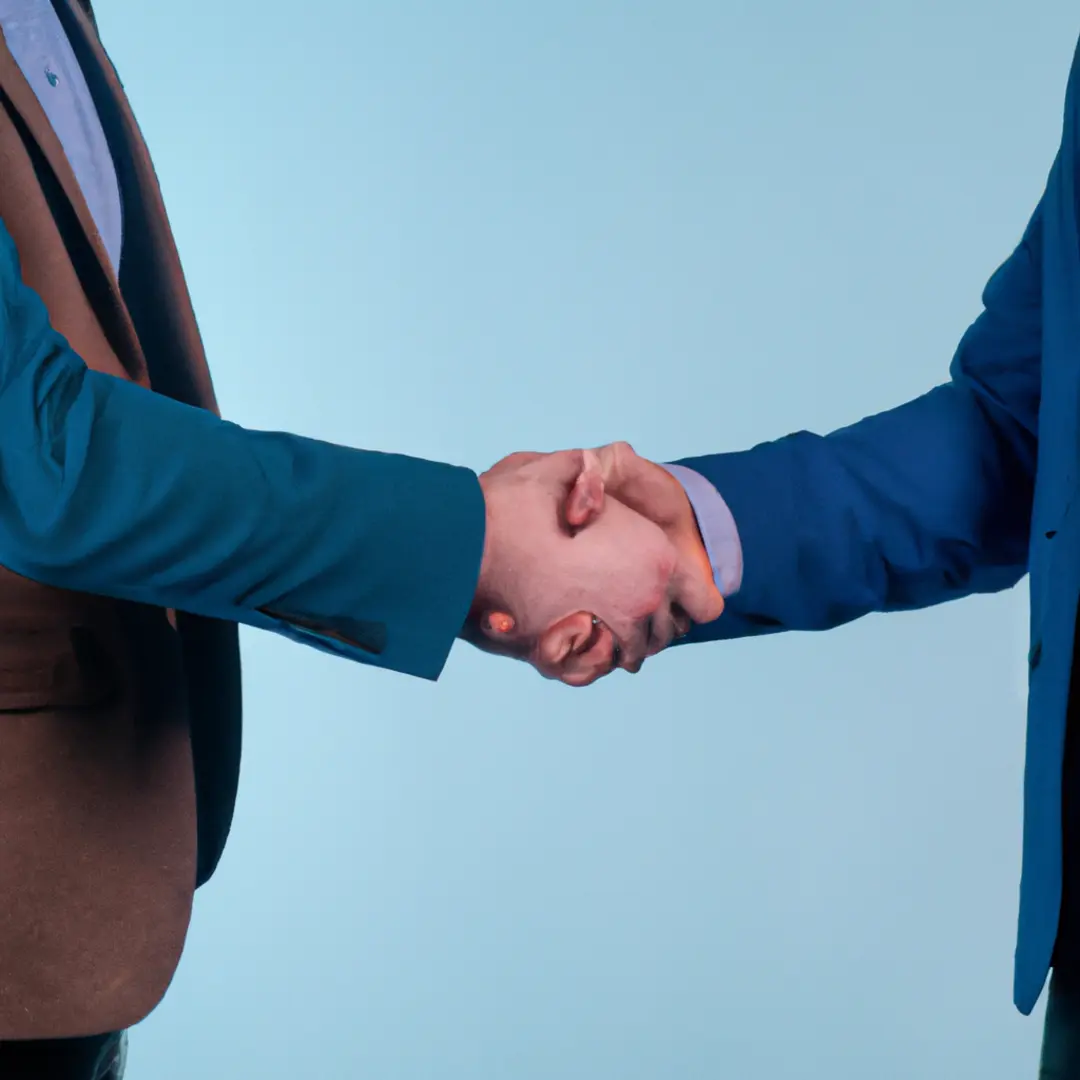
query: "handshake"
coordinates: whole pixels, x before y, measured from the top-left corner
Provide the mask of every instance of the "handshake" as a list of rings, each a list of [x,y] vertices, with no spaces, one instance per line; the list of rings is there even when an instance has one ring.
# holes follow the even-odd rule
[[[647,659],[690,631],[692,624],[717,620],[724,606],[693,510],[680,482],[668,470],[637,455],[628,444],[620,442],[589,450],[511,454],[479,477],[486,503],[486,540],[475,598],[461,636],[483,650],[529,662],[545,677],[582,687],[619,668],[636,673]]]

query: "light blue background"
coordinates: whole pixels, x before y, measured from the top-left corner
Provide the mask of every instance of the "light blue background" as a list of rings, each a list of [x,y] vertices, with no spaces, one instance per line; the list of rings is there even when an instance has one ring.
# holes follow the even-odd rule
[[[98,0],[100,25],[153,149],[226,413],[239,422],[484,467],[507,451],[628,440],[655,458],[737,448],[802,427],[823,431],[914,396],[941,379],[986,278],[1017,241],[1057,148],[1064,85],[1080,21],[1073,4],[946,0],[787,2],[282,2]],[[1042,1011],[1024,1021],[1009,1004],[1020,832],[1026,596],[1021,591],[930,612],[867,620],[835,633],[681,649],[582,693],[543,683],[527,670],[458,648],[437,686],[346,664],[258,633],[245,634],[246,754],[236,827],[220,873],[200,895],[188,951],[166,1003],[133,1036],[132,1079],[327,1077],[390,1080],[701,1080],[727,1077],[864,1079],[1034,1076]]]

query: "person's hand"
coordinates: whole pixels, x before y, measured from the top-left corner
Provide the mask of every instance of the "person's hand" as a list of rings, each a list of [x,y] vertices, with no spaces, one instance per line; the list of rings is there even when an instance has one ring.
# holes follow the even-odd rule
[[[605,447],[598,451],[576,450],[549,454],[521,453],[508,456],[480,477],[487,507],[487,537],[476,597],[463,636],[487,650],[528,660],[545,676],[582,686],[619,667],[637,672],[645,659],[688,631],[692,622],[710,622],[724,609],[690,511],[678,504],[685,496],[667,486],[678,482],[653,475],[651,462],[639,465],[629,448]],[[633,509],[630,502],[648,508],[654,519]],[[627,501],[612,495],[617,488]]]
[[[690,579],[690,585],[704,591],[699,601],[689,600],[690,607],[709,610],[719,602],[718,616],[724,605],[715,590],[712,569],[691,504],[681,483],[665,468],[637,454],[628,442],[615,442],[596,448],[594,452],[602,491],[654,523],[662,529],[687,565],[700,567],[700,574]],[[567,519],[572,525],[586,518],[594,496],[595,485],[588,491],[585,481],[579,481],[568,497],[566,508]],[[699,622],[712,621],[706,618],[694,619]]]

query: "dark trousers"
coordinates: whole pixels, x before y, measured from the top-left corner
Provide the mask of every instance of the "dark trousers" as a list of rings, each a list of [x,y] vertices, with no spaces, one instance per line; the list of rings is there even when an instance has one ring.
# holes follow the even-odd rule
[[[5,1080],[122,1080],[126,1043],[122,1034],[109,1034],[94,1037],[0,1043],[0,1076]]]
[[[1040,1080],[1080,1080],[1080,680],[1077,659],[1080,654],[1080,607],[1078,607],[1076,629],[1077,652],[1074,656],[1069,695],[1062,776],[1063,892],[1047,1004],[1039,1076]]]
[[[1039,1074],[1039,1080],[1080,1080],[1080,973],[1056,967],[1051,976],[1045,1022]]]

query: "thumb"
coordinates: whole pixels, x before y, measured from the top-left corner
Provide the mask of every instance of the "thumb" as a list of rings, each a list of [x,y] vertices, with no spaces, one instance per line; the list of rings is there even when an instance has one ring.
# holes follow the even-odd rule
[[[567,524],[573,529],[583,528],[595,521],[603,509],[605,490],[605,485],[600,460],[596,452],[592,450],[581,450],[578,469],[565,501],[564,512]]]
[[[712,622],[722,615],[725,606],[724,599],[710,573],[707,577],[693,571],[680,576],[675,592],[676,599],[693,622],[700,625]]]
[[[689,505],[681,484],[666,469],[641,456],[626,442],[615,442],[597,449],[606,493],[662,527],[678,526],[684,527],[690,515]]]

